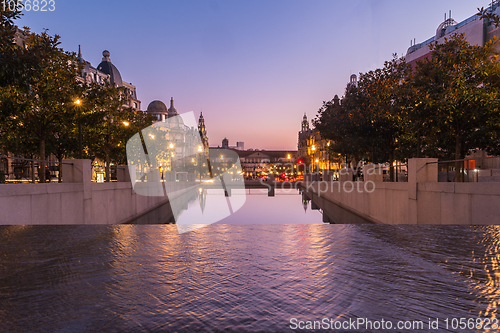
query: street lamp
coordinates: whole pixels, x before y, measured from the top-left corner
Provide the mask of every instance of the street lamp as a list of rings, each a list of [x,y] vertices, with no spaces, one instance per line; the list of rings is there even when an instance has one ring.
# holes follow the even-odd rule
[[[312,154],[311,153],[312,168],[311,172],[314,172],[314,157],[316,148],[314,144],[313,144],[311,148]]]
[[[79,159],[82,159],[82,150],[83,152],[82,143],[82,136],[81,119],[81,115],[79,115],[78,118],[78,123],[79,141]],[[81,100],[78,99],[74,101],[74,103],[77,107],[81,105],[82,104]]]

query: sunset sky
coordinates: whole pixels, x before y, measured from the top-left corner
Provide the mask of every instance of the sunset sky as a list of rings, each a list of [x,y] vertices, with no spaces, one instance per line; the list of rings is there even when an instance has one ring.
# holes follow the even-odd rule
[[[164,0],[152,1],[95,1],[55,0],[56,10],[52,12],[28,12],[16,23],[20,26],[29,26],[35,33],[47,28],[50,34],[59,34],[62,38],[62,48],[76,52],[80,43],[84,58],[94,66],[100,64],[103,49],[110,50],[111,60],[120,71],[123,79],[135,85],[144,111],[151,101],[158,99],[167,103],[173,96],[178,113],[194,111],[197,117],[202,110],[204,115],[210,146],[220,145],[223,138],[227,137],[231,146],[237,141],[245,141],[245,148],[270,149],[297,149],[297,136],[304,111],[311,120],[324,101],[332,99],[335,94],[342,95],[350,75],[378,68],[395,53],[404,54],[415,37],[418,44],[434,35],[438,26],[444,19],[444,14],[452,9],[452,17],[459,22],[475,14],[478,7],[488,6],[488,1],[471,0],[397,1],[369,0],[363,1],[311,0],[221,1]]]

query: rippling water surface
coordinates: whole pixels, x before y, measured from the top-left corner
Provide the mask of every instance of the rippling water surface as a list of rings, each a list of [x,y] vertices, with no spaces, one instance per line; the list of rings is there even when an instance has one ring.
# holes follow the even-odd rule
[[[249,332],[257,331],[290,332],[290,319],[307,320],[320,320],[324,317],[342,319],[363,317],[372,320],[423,320],[427,326],[428,318],[455,318],[496,317],[499,297],[499,227],[436,226],[324,225],[215,225],[179,235],[174,225],[153,226],[137,225],[105,226],[0,226],[0,331],[17,332],[31,331],[66,332],[90,331],[111,332],[151,332],[155,331],[182,332],[212,331]]]

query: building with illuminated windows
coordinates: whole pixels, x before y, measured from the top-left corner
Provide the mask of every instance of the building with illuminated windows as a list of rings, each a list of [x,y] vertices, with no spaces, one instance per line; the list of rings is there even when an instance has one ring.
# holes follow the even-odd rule
[[[150,103],[145,112],[153,116],[157,119],[156,123],[168,123],[168,126],[157,126],[156,128],[168,143],[163,152],[165,156],[160,162],[160,167],[165,171],[171,171],[180,166],[189,173],[193,174],[201,168],[199,166],[200,160],[196,154],[200,152],[208,153],[208,139],[206,136],[206,132],[203,115],[200,115],[198,127],[193,127],[187,126],[179,115],[174,105],[173,96],[170,101],[170,106],[167,110],[166,104],[159,100],[155,100]]]
[[[314,170],[328,170],[340,168],[340,162],[339,157],[331,152],[329,148],[332,143],[328,140],[322,138],[319,132],[315,129],[311,129],[306,113],[304,115],[301,124],[301,129],[298,134],[298,159],[307,165],[314,164]],[[332,101],[332,107],[340,107],[340,100],[337,94],[335,95]],[[357,84],[356,75],[352,74],[350,78],[350,84]]]
[[[255,179],[271,175],[275,177],[283,178],[288,177],[289,179],[298,175],[297,162],[297,151],[291,151],[251,150],[244,151],[240,150],[235,150],[238,154],[245,179]]]

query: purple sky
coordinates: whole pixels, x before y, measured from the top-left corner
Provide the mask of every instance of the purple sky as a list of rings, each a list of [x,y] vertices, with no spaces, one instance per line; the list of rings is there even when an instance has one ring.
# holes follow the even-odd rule
[[[322,0],[210,1],[179,0],[137,1],[55,0],[56,10],[52,12],[27,12],[16,24],[31,27],[36,33],[49,28],[49,33],[61,35],[63,49],[76,52],[81,43],[83,56],[95,66],[100,63],[104,48],[110,51],[112,61],[120,71],[123,79],[135,85],[144,110],[151,101],[159,99],[167,103],[172,96],[179,113],[194,111],[197,116],[203,111],[210,144],[217,147],[225,136],[231,145],[236,145],[236,141],[245,141],[245,148],[270,149],[297,149],[297,136],[304,111],[311,120],[324,101],[332,99],[335,94],[342,95],[350,75],[378,68],[395,53],[405,53],[413,37],[419,43],[434,35],[437,27],[444,19],[444,13],[452,10],[453,17],[458,23],[476,13],[478,7],[487,7],[488,1],[481,0],[359,1]]]

